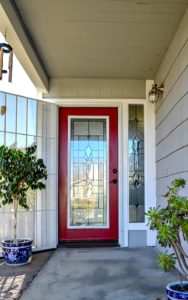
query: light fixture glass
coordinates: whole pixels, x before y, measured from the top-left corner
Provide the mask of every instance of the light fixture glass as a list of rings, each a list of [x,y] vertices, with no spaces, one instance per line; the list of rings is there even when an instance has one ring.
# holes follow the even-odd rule
[[[157,84],[153,84],[155,85],[152,85],[152,89],[150,90],[148,95],[149,99],[150,104],[151,103],[153,103],[157,102],[161,94],[163,93],[164,89],[163,85],[162,84],[159,88]]]

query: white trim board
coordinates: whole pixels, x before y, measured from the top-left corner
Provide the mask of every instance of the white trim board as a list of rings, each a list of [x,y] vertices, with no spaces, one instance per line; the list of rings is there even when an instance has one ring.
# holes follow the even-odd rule
[[[144,164],[145,168],[145,207],[146,212],[150,206],[156,206],[155,171],[155,117],[154,106],[145,99],[105,99],[86,99],[78,100],[63,99],[58,102],[60,107],[118,107],[118,141],[119,163],[118,161],[119,169],[119,204],[118,202],[119,210],[119,243],[121,247],[128,247],[128,230],[147,230],[147,246],[155,246],[155,234],[148,229],[147,225],[147,220],[143,223],[129,223],[128,220],[129,214],[128,191],[128,120],[128,104],[144,104],[145,138],[145,160]]]

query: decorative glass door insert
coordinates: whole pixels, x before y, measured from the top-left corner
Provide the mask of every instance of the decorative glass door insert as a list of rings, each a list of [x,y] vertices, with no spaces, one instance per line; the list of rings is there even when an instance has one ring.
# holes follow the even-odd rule
[[[103,228],[108,226],[108,188],[107,184],[109,175],[107,171],[108,169],[108,117],[97,118],[79,117],[69,117],[69,180],[68,209],[68,227]]]
[[[136,105],[130,104],[129,107],[129,223],[140,223],[145,221],[145,216],[144,214],[145,210],[144,179],[144,105]]]

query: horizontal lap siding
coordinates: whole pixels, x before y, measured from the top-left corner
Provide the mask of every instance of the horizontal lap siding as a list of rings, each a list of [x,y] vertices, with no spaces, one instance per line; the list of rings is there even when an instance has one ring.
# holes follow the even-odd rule
[[[187,110],[188,104],[187,106],[188,100],[188,95],[184,95],[186,96],[181,97],[171,109],[167,112],[166,116],[163,120],[163,121],[160,125],[156,127],[157,134],[156,139],[156,146],[160,145],[160,143],[164,140],[170,135],[184,122],[186,122],[186,121],[188,117]],[[170,100],[171,102],[171,97]]]
[[[156,168],[157,172],[156,176],[157,180],[157,204],[161,205],[165,204],[164,199],[160,196],[165,193],[167,187],[173,179],[181,177],[185,178],[188,182],[188,11],[187,11],[167,52],[156,77],[156,82],[160,83],[164,82],[164,86],[165,90],[162,98],[156,106]],[[188,187],[183,191],[188,194]]]
[[[44,98],[76,99],[145,99],[145,80],[113,79],[52,79],[50,82],[50,89],[48,94],[43,94]]]

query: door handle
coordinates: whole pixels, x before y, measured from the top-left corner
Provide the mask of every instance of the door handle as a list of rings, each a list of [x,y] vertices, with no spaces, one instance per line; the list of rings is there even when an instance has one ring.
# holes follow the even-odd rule
[[[110,181],[110,183],[117,184],[118,180],[116,179],[112,179],[114,180]]]

